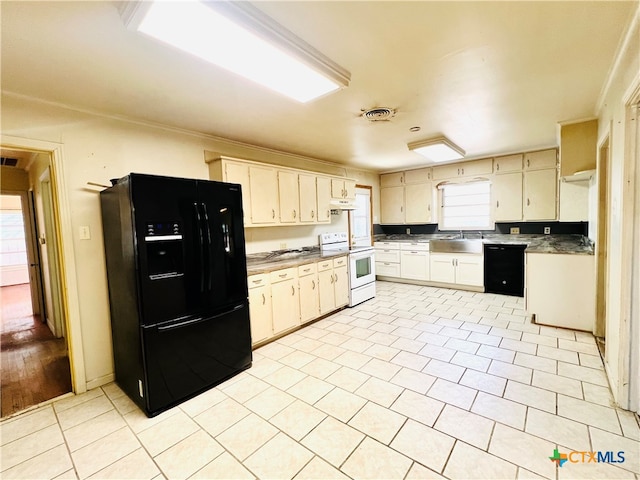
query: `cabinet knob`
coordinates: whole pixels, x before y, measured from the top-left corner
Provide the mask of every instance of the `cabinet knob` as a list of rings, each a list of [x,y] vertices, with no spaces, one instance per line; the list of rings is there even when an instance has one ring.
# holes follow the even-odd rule
[[[335,279],[335,283],[339,282],[338,281],[338,277],[337,274],[334,274]]]
[[[293,211],[293,218],[295,219],[297,214],[295,208]]]
[[[496,201],[496,207],[499,208],[499,201],[500,200]]]
[[[499,163],[497,163],[496,166],[496,171],[499,171]]]
[[[335,280],[334,277],[334,275],[331,275],[331,282],[329,283],[333,284]]]
[[[527,206],[531,205],[530,204],[530,200],[531,199],[527,198]]]
[[[275,219],[275,211],[276,210],[272,209],[272,218]]]
[[[312,290],[315,290],[316,286],[315,280],[312,280]]]
[[[326,213],[326,218],[330,218],[330,210],[327,210]]]
[[[530,159],[527,159],[526,164],[527,167],[531,166],[530,165]]]
[[[315,212],[313,209],[311,212],[311,218],[314,218],[315,216]]]
[[[262,303],[264,306],[266,302],[266,298],[263,292],[262,295]]]
[[[292,296],[296,295],[295,294],[295,290],[294,286],[290,287],[292,288]]]

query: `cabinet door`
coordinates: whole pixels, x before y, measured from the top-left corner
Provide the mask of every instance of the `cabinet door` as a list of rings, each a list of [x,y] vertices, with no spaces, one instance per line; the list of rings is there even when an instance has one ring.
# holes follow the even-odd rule
[[[334,285],[335,281],[333,269],[328,269],[330,270],[319,271],[318,276],[320,311],[320,315],[323,315],[335,309],[336,302]]]
[[[280,223],[297,223],[299,214],[299,200],[298,173],[287,171],[278,171],[278,191],[279,199]]]
[[[343,199],[345,195],[345,191],[344,180],[340,179],[332,178],[331,181],[331,194],[332,198]]]
[[[251,217],[251,194],[249,170],[248,165],[239,163],[225,162],[224,166],[225,172],[224,182],[240,184],[242,189],[242,200],[244,223],[245,226],[250,225]]]
[[[515,155],[511,155],[499,157],[496,157],[494,161],[495,173],[498,174],[513,172],[518,172],[522,170],[523,162],[523,154],[517,154]]]
[[[341,307],[349,303],[349,286],[348,269],[346,265],[333,269],[334,278],[335,300],[335,307]]]
[[[317,195],[317,217],[318,223],[330,223],[331,219],[330,209],[331,193],[331,180],[326,177],[317,177],[316,181]]]
[[[317,275],[313,274],[298,278],[299,279],[300,318],[302,324],[319,317],[319,291]]]
[[[451,283],[455,283],[455,277],[454,256],[447,254],[431,253],[430,258],[430,280],[436,282]]]
[[[428,168],[423,168],[404,172],[404,183],[408,185],[411,184],[417,184],[430,183],[431,177],[432,172],[430,167]]]
[[[317,220],[317,213],[318,209],[317,204],[317,195],[316,178],[314,175],[298,174],[299,190],[300,218],[300,223],[315,223]]]
[[[276,224],[279,216],[278,201],[278,184],[277,171],[272,168],[257,166],[249,166],[251,198],[251,224]]]
[[[556,220],[556,214],[557,182],[556,175],[556,168],[551,169],[531,171],[524,172],[524,199],[523,212],[524,220],[528,221],[533,220]]]
[[[461,168],[460,164],[449,164],[437,166],[432,168],[432,174],[434,180],[438,180],[452,178],[457,177],[460,173]]]
[[[300,324],[299,299],[297,285],[297,279],[289,279],[271,285],[272,299],[272,318],[274,335],[280,333],[296,326]]]
[[[484,263],[482,255],[458,255],[456,258],[456,274],[455,282],[458,284],[474,286],[483,286],[484,282]]]
[[[406,224],[415,223],[419,224],[431,222],[431,209],[432,197],[431,182],[422,184],[413,184],[405,186],[405,220]]]
[[[356,196],[356,182],[353,180],[345,180],[344,183],[344,189],[345,195],[343,196],[347,199],[354,200]]]
[[[516,172],[507,174],[495,175],[492,187],[494,214],[494,220],[498,222],[503,221],[522,221],[522,201],[523,197],[522,176],[522,172]]]
[[[492,173],[493,169],[493,162],[491,158],[465,162],[458,164],[460,168],[459,176],[467,176],[488,175]]]
[[[404,172],[396,172],[398,173],[380,174],[380,185],[383,189],[384,187],[403,186],[404,184]]]
[[[404,187],[389,187],[380,189],[380,194],[381,224],[403,224],[405,221],[404,206]]]
[[[557,153],[556,149],[549,149],[540,151],[525,153],[524,158],[524,170],[530,170],[547,169],[554,168],[555,170],[557,159]]]
[[[253,344],[263,341],[273,336],[272,315],[272,304],[271,300],[270,285],[249,289],[249,296],[250,318],[252,341]]]
[[[429,280],[429,257],[427,252],[417,251],[402,251],[401,253],[400,272],[401,278],[425,281]]]

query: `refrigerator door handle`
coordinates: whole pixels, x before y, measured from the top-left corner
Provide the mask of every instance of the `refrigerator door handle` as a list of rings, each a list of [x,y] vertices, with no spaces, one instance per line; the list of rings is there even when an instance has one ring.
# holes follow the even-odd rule
[[[157,327],[158,332],[165,332],[185,327],[199,323],[207,321],[211,321],[224,316],[230,313],[245,307],[245,304],[238,304],[231,308],[220,313],[211,316],[203,317],[197,317],[189,319],[184,321],[161,326]]]
[[[198,228],[198,246],[200,263],[202,263],[204,259],[204,234],[203,234],[201,217],[199,207],[197,203],[192,203],[195,211],[197,230]],[[205,284],[205,271],[200,264],[199,270],[200,278],[200,292],[203,293]]]
[[[206,235],[205,237],[207,245],[207,253],[208,257],[207,266],[208,264],[207,273],[207,291],[211,291],[212,287],[212,278],[214,269],[213,260],[214,256],[210,224],[206,203],[201,203],[202,208],[204,216],[204,223]]]

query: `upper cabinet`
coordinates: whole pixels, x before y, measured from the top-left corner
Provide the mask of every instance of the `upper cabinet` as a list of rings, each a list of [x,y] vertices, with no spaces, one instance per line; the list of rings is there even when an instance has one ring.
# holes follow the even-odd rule
[[[551,168],[555,169],[557,165],[557,149],[548,149],[545,150],[530,152],[524,154],[524,170],[532,170],[547,169]]]
[[[384,174],[380,174],[380,184],[381,224],[422,224],[432,222],[432,199],[433,193],[431,180],[432,168],[423,168],[409,171]]]
[[[561,124],[560,129],[560,176],[563,177],[572,175],[578,172],[595,169],[596,167],[597,144],[598,122],[597,118],[592,120],[565,124]]]
[[[250,227],[331,223],[331,198],[348,199],[355,199],[355,180],[319,174],[312,172],[231,158],[220,157],[209,161],[209,179],[240,184],[242,188],[243,200],[244,226]]]
[[[442,180],[463,177],[470,177],[482,175],[490,175],[493,170],[493,163],[491,158],[484,159],[450,164],[436,166],[432,168],[433,178],[435,180]]]
[[[520,172],[523,167],[523,154],[517,154],[515,155],[510,155],[498,157],[494,158],[494,172],[497,174],[501,174],[513,172]]]

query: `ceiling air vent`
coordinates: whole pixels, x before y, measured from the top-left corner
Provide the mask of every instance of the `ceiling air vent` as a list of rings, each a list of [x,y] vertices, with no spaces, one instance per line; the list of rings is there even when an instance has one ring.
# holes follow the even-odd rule
[[[18,163],[18,159],[16,158],[4,157],[0,157],[0,165],[11,167],[16,167]]]
[[[389,108],[385,107],[376,107],[371,109],[362,109],[362,113],[361,116],[365,118],[371,122],[388,121],[396,115],[396,109]]]

